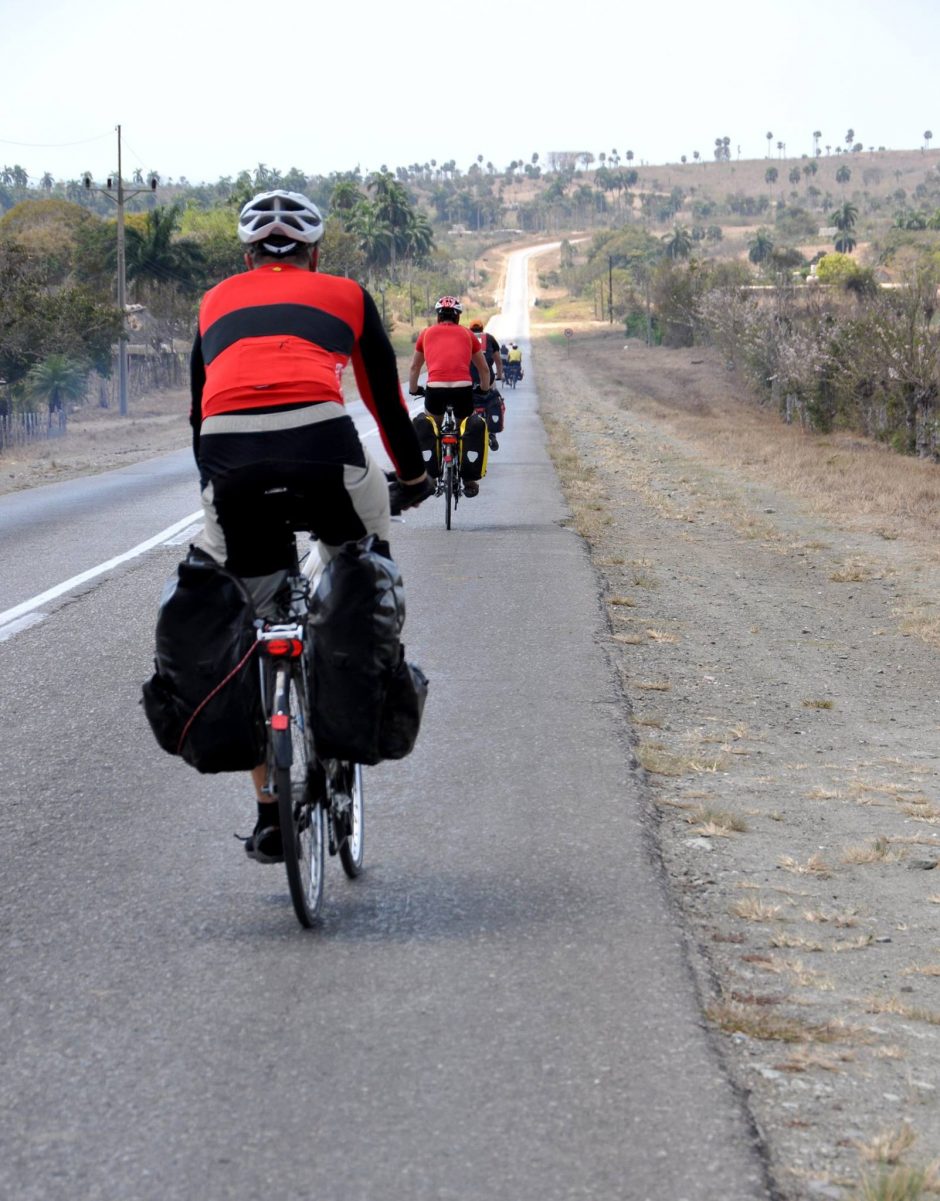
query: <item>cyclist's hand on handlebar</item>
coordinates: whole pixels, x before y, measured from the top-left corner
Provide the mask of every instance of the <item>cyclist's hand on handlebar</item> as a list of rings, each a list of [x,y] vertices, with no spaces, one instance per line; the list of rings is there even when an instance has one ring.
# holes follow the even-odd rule
[[[410,391],[410,395],[415,396],[425,396],[426,394],[424,386],[418,385],[414,390]]]
[[[434,494],[435,486],[432,480],[426,474],[420,479],[413,482],[406,483],[397,478],[390,480],[389,485],[390,506],[392,515],[397,515],[407,509],[418,506],[425,500]]]

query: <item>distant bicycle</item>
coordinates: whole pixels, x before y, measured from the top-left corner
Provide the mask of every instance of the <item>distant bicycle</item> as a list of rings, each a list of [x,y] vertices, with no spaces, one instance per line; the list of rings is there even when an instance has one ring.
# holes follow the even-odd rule
[[[441,473],[436,490],[435,495],[443,495],[445,499],[445,528],[450,531],[452,525],[452,515],[455,511],[463,491],[463,484],[459,470],[459,437],[456,419],[452,407],[448,404],[440,429],[441,455]]]
[[[463,492],[463,482],[460,475],[459,464],[459,432],[453,408],[449,403],[438,431],[441,470],[436,482],[435,495],[445,497],[445,528],[449,531],[452,527],[452,518]],[[426,389],[420,385],[414,394],[423,397]]]
[[[515,389],[522,376],[522,367],[520,362],[509,361],[504,364],[504,379],[508,387]]]

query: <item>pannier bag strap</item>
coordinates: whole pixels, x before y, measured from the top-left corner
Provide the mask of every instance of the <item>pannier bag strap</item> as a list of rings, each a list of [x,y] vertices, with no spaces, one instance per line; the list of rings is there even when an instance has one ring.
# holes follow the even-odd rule
[[[223,680],[200,702],[186,723],[181,734],[175,753],[181,755],[183,746],[188,735],[189,731],[198,715],[215,696],[238,674],[258,648],[259,644],[256,640],[241,660]]]

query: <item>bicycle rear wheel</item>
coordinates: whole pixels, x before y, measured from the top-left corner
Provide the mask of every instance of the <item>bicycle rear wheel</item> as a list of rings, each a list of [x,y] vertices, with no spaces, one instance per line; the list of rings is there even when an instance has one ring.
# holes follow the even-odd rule
[[[285,664],[277,673],[272,722],[278,717],[287,716],[286,728],[275,730],[272,741],[274,782],[277,793],[285,866],[292,903],[299,922],[309,929],[314,923],[322,906],[324,861],[324,817],[320,797],[312,795],[309,770],[311,747],[304,694],[298,678]]]
[[[452,521],[453,494],[454,486],[454,467],[452,461],[446,465],[444,470],[445,476],[444,486],[445,498],[445,523],[447,531],[451,529]]]
[[[362,770],[360,764],[346,763],[343,766],[348,793],[351,803],[346,819],[347,825],[346,837],[339,847],[339,855],[343,869],[349,878],[356,878],[362,872],[364,853],[364,803],[362,777]]]

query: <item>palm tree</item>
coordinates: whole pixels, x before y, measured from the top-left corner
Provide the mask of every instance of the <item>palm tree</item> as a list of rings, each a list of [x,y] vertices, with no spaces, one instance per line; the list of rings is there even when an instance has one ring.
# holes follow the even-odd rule
[[[403,186],[389,172],[379,172],[373,174],[367,183],[367,188],[375,193],[375,208],[378,219],[386,223],[392,234],[390,249],[390,273],[394,281],[396,271],[396,253],[399,247],[399,242],[403,242],[408,221],[412,214],[412,207],[408,195]]]
[[[767,141],[768,145],[767,156],[769,158],[771,154],[771,143],[773,136],[773,132],[769,131],[765,134]]]
[[[52,190],[55,184],[54,178],[50,172],[46,171],[40,179],[40,186],[47,192]]]
[[[760,228],[750,242],[748,256],[750,261],[759,265],[769,259],[774,247],[773,239],[769,231],[764,228]]]
[[[392,231],[388,223],[379,217],[375,205],[367,201],[362,201],[357,207],[350,225],[350,230],[356,234],[359,248],[365,256],[371,286],[377,269],[389,263],[393,241]]]
[[[835,177],[837,182],[844,186],[851,179],[851,169],[843,164],[838,169]]]
[[[350,180],[342,180],[335,185],[330,198],[330,210],[349,215],[356,207],[362,197],[356,184]]]
[[[772,185],[776,183],[778,178],[779,173],[777,167],[770,167],[765,172],[765,181],[768,185]]]
[[[49,422],[51,427],[53,414],[59,412],[64,419],[66,402],[80,401],[84,397],[88,374],[86,367],[62,354],[53,354],[31,368],[27,376],[28,387],[33,396],[45,400],[48,406]]]
[[[820,153],[819,144],[823,132],[819,130],[814,130],[812,135],[813,139],[813,158],[818,157]]]
[[[857,244],[853,232],[858,216],[858,208],[849,201],[844,201],[840,208],[834,211],[830,217],[830,223],[839,231],[835,240],[835,249],[842,253],[851,253]]]
[[[673,260],[688,258],[692,250],[693,240],[689,230],[677,224],[670,234],[662,235],[661,239],[664,243],[667,257]]]
[[[143,230],[130,225],[126,232],[126,268],[128,280],[175,284],[184,291],[192,291],[199,283],[205,257],[197,243],[187,239],[174,239],[182,208],[182,203],[169,206],[159,206],[146,214]]]
[[[434,240],[432,226],[425,212],[412,210],[407,230],[408,242],[406,252],[412,259],[419,262],[427,257],[434,246]]]
[[[928,129],[924,131],[923,135],[924,141],[924,149],[925,151],[929,150],[929,144],[933,136],[932,131]]]
[[[802,177],[800,168],[795,166],[791,170],[788,177],[791,184],[795,186],[800,183]]]

